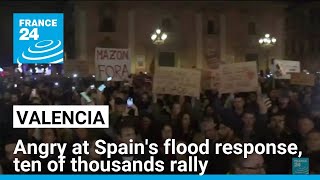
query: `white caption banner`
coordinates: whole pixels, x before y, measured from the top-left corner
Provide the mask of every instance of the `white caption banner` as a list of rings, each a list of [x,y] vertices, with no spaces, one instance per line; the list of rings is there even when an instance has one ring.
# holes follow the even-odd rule
[[[13,128],[109,128],[109,106],[103,105],[13,105]]]

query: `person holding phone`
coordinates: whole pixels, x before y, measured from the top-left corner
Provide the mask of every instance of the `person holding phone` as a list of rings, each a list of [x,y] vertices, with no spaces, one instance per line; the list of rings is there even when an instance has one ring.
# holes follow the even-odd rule
[[[127,100],[126,109],[122,115],[125,116],[133,115],[134,116],[139,116],[138,108],[137,107],[133,102],[133,98],[131,97],[130,96]],[[133,113],[131,113],[132,111],[130,110],[133,110]]]

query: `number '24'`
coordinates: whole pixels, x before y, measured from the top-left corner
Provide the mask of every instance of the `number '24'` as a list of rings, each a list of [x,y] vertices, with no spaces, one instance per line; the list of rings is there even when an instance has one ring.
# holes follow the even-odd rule
[[[39,36],[38,32],[38,28],[33,28],[30,33],[28,28],[21,28],[19,32],[21,34],[22,34],[19,39],[20,40],[29,40],[30,38],[36,40],[38,40]]]

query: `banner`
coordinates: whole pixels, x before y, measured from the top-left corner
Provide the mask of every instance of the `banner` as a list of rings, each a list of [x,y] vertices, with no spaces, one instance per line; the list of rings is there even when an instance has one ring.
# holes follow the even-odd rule
[[[199,97],[200,95],[200,89],[201,73],[199,70],[189,69],[180,68],[166,67],[160,67],[155,70],[155,75],[153,81],[153,93],[160,94],[182,95],[186,96]]]
[[[275,79],[290,79],[291,77],[290,73],[300,73],[300,62],[298,61],[279,60],[278,60],[276,58],[273,63],[272,72]]]
[[[201,81],[202,83],[201,85],[202,89],[206,90],[209,89],[213,89],[218,90],[220,85],[220,73],[219,69],[207,69],[202,71],[202,77]]]
[[[293,73],[292,72],[291,77],[290,83],[294,85],[310,86],[314,86],[315,84],[315,75],[311,74],[299,73]]]
[[[247,92],[256,91],[258,86],[258,75],[256,62],[251,61],[253,62],[246,62],[230,64],[225,64],[220,66],[220,88],[219,93],[224,93]]]
[[[100,81],[104,81],[108,77],[112,77],[113,82],[114,81],[122,81],[130,79],[128,77],[130,74],[131,69],[130,64],[129,53],[128,49],[124,49],[104,48],[96,48],[95,53],[95,64],[96,80]]]

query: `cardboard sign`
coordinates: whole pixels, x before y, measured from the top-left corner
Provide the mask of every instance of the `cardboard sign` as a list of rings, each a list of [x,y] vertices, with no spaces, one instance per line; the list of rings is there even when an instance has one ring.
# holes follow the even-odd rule
[[[202,85],[202,89],[206,90],[211,89],[218,90],[220,86],[220,73],[219,69],[209,69],[207,70],[203,70],[202,73],[202,80],[201,78]]]
[[[241,62],[243,63],[238,63],[221,65],[220,68],[220,88],[219,92],[222,93],[226,93],[245,92],[249,92],[256,91],[259,85],[258,84],[258,78],[257,67],[256,62]]]
[[[300,62],[298,61],[279,60],[276,59],[273,64],[272,71],[273,75],[275,79],[290,79],[291,77],[290,73],[299,73],[301,72],[300,67]]]
[[[153,81],[153,92],[157,94],[161,94],[182,95],[186,96],[199,97],[200,95],[200,89],[201,73],[199,70],[191,69],[176,68],[170,67],[160,67],[155,70],[155,75]]]
[[[131,69],[130,64],[129,53],[128,49],[124,49],[102,48],[96,48],[95,53],[95,64],[96,80],[100,81],[104,81],[108,77],[112,77],[113,82],[114,81],[122,81],[130,79],[128,77],[130,74]]]
[[[310,86],[314,86],[315,82],[315,75],[311,74],[299,73],[293,73],[292,72],[291,77],[290,83],[294,85]]]

